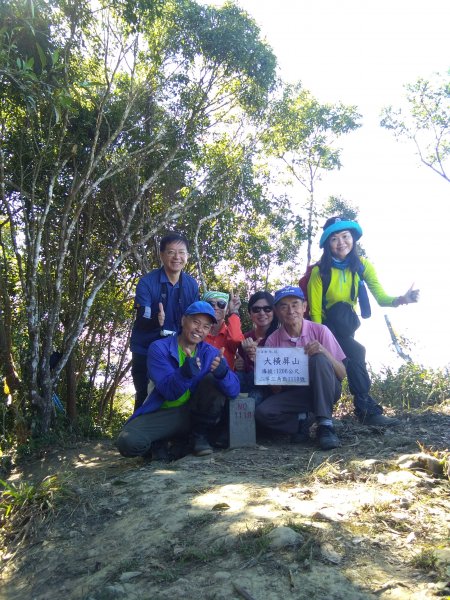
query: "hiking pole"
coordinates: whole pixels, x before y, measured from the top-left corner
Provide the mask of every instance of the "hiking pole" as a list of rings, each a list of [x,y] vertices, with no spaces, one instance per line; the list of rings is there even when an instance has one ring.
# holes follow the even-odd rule
[[[410,356],[404,352],[399,342],[396,334],[394,330],[390,321],[389,317],[385,314],[384,316],[388,330],[389,330],[390,336],[394,347],[399,356],[404,360],[409,363],[413,362]]]

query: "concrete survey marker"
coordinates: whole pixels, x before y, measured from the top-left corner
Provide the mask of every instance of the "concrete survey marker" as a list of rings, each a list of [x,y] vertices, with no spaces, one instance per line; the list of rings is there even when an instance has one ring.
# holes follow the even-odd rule
[[[250,397],[246,394],[240,394],[237,398],[230,401],[229,406],[229,448],[254,446],[256,444],[255,421],[254,415],[255,411],[255,401],[253,397]]]

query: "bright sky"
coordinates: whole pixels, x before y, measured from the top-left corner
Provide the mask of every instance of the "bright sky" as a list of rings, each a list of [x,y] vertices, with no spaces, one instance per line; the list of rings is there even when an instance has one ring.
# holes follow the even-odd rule
[[[421,292],[420,304],[392,309],[381,309],[372,300],[373,316],[362,325],[356,337],[367,346],[369,362],[377,369],[382,364],[398,364],[396,356],[388,347],[390,340],[383,315],[388,313],[395,330],[417,343],[410,355],[418,362],[435,367],[449,364],[450,321],[448,314],[450,184],[419,162],[413,146],[407,143],[398,143],[390,133],[379,126],[381,108],[388,105],[399,106],[404,95],[403,85],[439,73],[444,74],[450,69],[450,0],[275,0],[238,0],[238,4],[253,16],[277,56],[282,80],[289,82],[301,81],[320,102],[342,102],[356,105],[363,116],[363,127],[342,140],[344,168],[339,171],[325,176],[315,189],[323,202],[332,194],[341,196],[360,207],[359,220],[364,232],[362,242],[387,292],[393,295],[403,294],[414,281]],[[321,254],[316,243],[316,259]],[[302,191],[298,190],[300,204]]]

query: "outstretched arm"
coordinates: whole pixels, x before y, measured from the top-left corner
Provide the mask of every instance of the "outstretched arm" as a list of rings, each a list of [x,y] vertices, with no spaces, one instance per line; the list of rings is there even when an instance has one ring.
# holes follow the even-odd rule
[[[413,289],[414,284],[413,283],[406,293],[402,296],[400,296],[393,301],[392,306],[396,307],[400,305],[415,303],[419,301],[420,290]]]

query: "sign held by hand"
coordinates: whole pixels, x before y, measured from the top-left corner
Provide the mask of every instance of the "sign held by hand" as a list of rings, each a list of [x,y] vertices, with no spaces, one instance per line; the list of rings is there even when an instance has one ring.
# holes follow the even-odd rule
[[[273,348],[259,347],[256,349],[255,372],[255,385],[309,385],[308,357],[305,353],[303,348],[299,347],[291,348]]]

